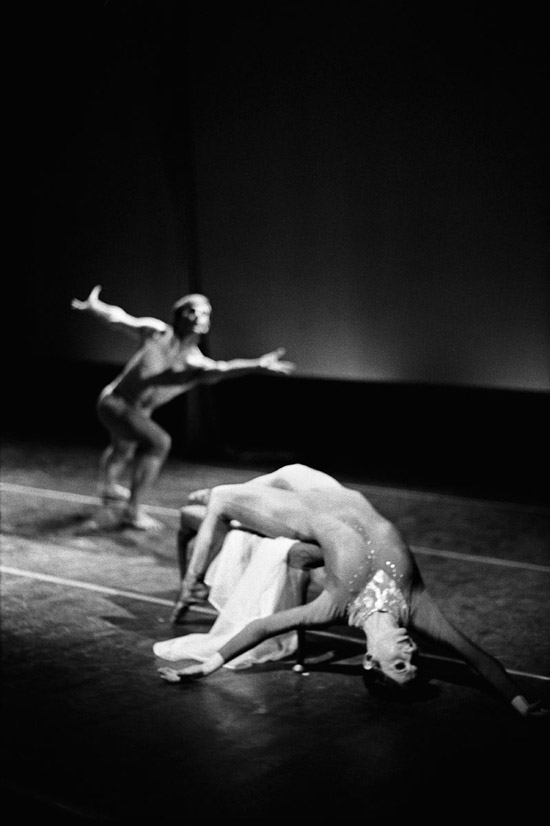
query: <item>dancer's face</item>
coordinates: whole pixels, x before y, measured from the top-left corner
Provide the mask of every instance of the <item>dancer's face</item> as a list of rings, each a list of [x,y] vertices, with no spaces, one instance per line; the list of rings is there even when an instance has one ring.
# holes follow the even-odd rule
[[[367,647],[367,652],[364,658],[363,667],[367,670],[374,666],[379,667],[388,677],[401,684],[409,682],[417,677],[417,668],[412,661],[417,650],[417,646],[407,633],[406,629],[401,627],[390,629],[376,635],[370,634]]]
[[[186,335],[191,333],[203,335],[209,332],[210,328],[212,310],[210,304],[203,300],[198,299],[189,303],[181,311],[179,326],[179,333]]]

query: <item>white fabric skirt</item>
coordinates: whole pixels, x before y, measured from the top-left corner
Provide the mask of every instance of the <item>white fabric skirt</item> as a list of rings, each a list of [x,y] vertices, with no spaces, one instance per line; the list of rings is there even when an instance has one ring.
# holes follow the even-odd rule
[[[287,562],[289,550],[296,540],[284,538],[267,539],[239,530],[231,530],[225,540],[222,549],[207,571],[205,582],[210,587],[209,602],[218,610],[218,616],[208,633],[194,633],[155,643],[153,649],[156,656],[171,662],[190,659],[204,661],[214,654],[231,638],[253,620],[299,605],[299,594],[296,573],[289,569]],[[246,668],[258,663],[280,659],[293,653],[297,646],[297,634],[293,631],[267,640],[226,664],[226,668],[237,669]]]

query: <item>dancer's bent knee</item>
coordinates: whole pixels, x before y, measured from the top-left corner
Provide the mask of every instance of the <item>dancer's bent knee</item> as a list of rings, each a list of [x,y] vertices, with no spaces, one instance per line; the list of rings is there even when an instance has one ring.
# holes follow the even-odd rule
[[[138,456],[154,458],[161,462],[166,459],[170,452],[172,444],[172,438],[167,434],[156,433],[153,438],[141,441],[136,452]]]

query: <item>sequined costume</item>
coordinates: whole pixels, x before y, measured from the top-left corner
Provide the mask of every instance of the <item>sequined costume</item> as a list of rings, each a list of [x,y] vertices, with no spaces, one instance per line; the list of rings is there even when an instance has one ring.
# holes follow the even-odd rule
[[[367,583],[363,590],[351,601],[348,607],[348,621],[350,625],[363,628],[366,621],[371,614],[377,611],[383,611],[393,614],[399,625],[407,626],[409,616],[409,607],[403,593],[391,577],[383,569],[379,569]]]

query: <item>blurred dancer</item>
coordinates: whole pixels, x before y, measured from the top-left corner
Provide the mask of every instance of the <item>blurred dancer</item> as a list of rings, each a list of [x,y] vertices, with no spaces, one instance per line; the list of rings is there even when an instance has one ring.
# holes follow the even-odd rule
[[[100,495],[105,503],[120,500],[125,502],[121,519],[123,525],[142,530],[156,527],[158,523],[145,513],[141,506],[142,496],[154,483],[171,449],[171,436],[152,419],[153,411],[199,384],[210,384],[251,373],[272,373],[278,375],[290,375],[295,365],[281,359],[285,352],[282,348],[253,359],[236,359],[228,361],[217,361],[205,356],[198,347],[199,339],[210,330],[212,308],[208,299],[200,294],[187,294],[173,305],[171,326],[156,318],[131,316],[119,307],[107,304],[99,299],[100,286],[95,286],[84,301],[73,299],[71,306],[133,337],[137,344],[137,349],[121,372],[100,394],[97,406],[98,416],[110,435],[110,443],[101,458]],[[120,484],[123,474],[129,471],[131,480],[129,489]]]

